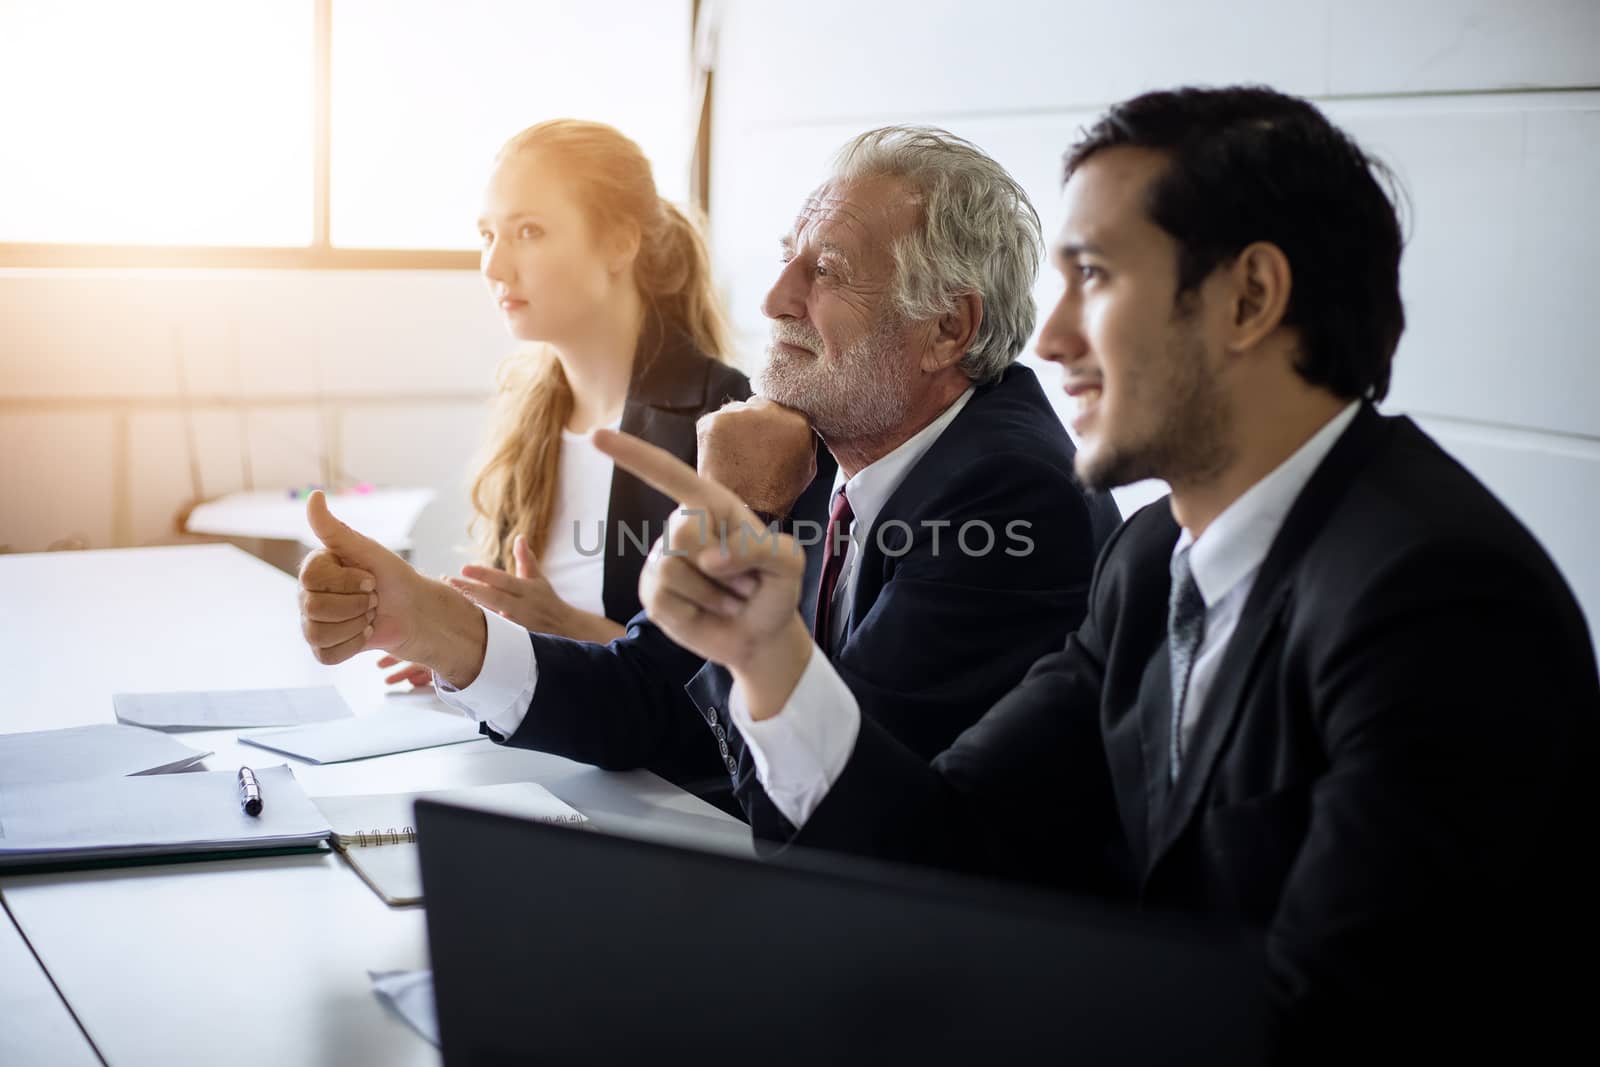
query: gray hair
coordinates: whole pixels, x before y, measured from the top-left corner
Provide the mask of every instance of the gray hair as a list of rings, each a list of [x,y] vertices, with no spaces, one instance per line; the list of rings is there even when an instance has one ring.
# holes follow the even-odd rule
[[[1020,184],[998,163],[971,143],[939,128],[925,126],[888,126],[865,132],[844,145],[834,161],[834,182],[883,176],[900,178],[911,185],[924,212],[920,228],[895,242],[892,251],[897,270],[895,299],[900,314],[915,322],[953,312],[957,295],[972,292],[983,298],[982,321],[960,365],[970,380],[980,383],[996,380],[1021,352],[1033,330],[1036,312],[1032,293],[1044,247],[1040,218]]]

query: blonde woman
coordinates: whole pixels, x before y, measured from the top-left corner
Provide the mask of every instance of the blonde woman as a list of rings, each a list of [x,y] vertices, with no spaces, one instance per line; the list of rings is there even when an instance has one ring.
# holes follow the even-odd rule
[[[598,427],[620,427],[695,463],[697,417],[751,393],[746,376],[721,362],[729,353],[725,319],[712,283],[706,246],[694,223],[656,191],[649,163],[634,142],[603,124],[563,119],[536,124],[513,137],[497,155],[479,222],[483,276],[512,336],[529,344],[501,367],[499,408],[482,467],[472,487],[473,529],[484,564],[468,566],[447,582],[480,604],[534,631],[602,643],[623,635],[623,623],[639,610],[637,583],[645,554],[674,505],[594,450],[586,435]],[[427,684],[431,672],[385,655],[378,666],[399,668],[386,680]]]

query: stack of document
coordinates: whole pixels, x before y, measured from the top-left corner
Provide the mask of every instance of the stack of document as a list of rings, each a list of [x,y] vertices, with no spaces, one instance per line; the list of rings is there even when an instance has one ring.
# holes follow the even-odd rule
[[[314,847],[331,835],[331,827],[284,765],[257,771],[263,808],[257,816],[246,815],[241,805],[236,772],[204,772],[0,786],[0,869],[42,865],[67,865],[157,857]]]

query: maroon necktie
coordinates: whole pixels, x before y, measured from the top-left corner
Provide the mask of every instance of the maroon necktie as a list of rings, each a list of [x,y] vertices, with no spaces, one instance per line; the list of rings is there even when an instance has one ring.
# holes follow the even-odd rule
[[[832,599],[843,566],[844,550],[854,515],[842,486],[834,500],[826,536],[822,571],[814,617],[813,637],[824,653],[831,653],[831,637],[830,620]]]

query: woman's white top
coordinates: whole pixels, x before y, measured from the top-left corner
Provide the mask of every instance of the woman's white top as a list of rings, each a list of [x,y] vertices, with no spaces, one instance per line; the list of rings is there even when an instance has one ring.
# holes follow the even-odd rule
[[[605,536],[614,463],[594,446],[589,434],[577,434],[563,429],[555,501],[555,508],[541,560],[542,569],[557,596],[580,610],[604,616],[603,594],[605,559]]]

